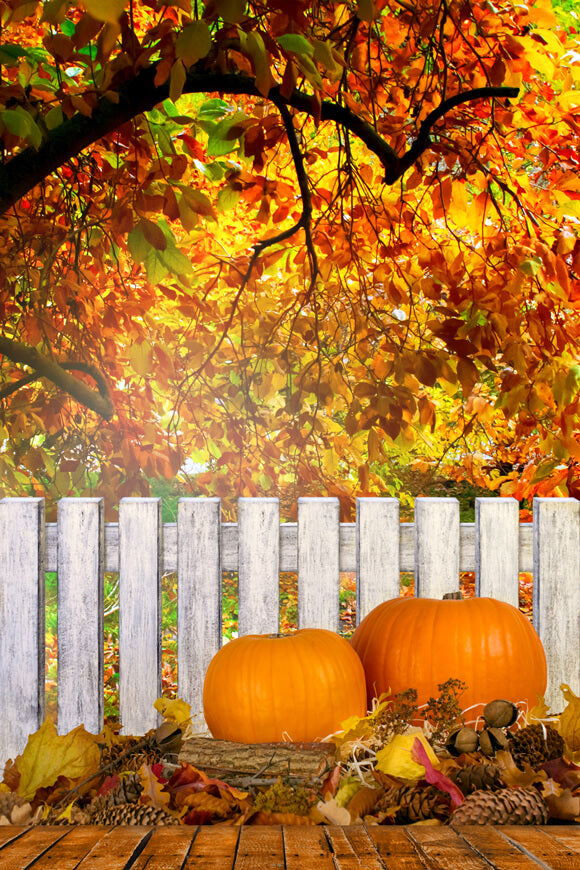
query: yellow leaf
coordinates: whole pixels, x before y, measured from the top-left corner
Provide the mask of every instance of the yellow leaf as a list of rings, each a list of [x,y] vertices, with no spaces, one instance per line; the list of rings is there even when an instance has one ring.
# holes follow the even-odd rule
[[[83,4],[89,14],[94,18],[99,21],[109,22],[114,23],[118,21],[125,8],[126,0],[83,0]]]
[[[128,355],[133,368],[136,373],[142,376],[151,376],[153,373],[153,351],[151,345],[145,340],[140,343],[136,343],[131,346]]]
[[[170,793],[163,791],[164,785],[155,775],[150,765],[143,764],[138,771],[139,778],[142,789],[140,797],[140,802],[156,808],[163,808],[168,806],[170,799]]]
[[[197,20],[186,26],[177,38],[175,49],[177,58],[182,60],[184,65],[188,68],[194,64],[199,60],[207,56],[211,48],[211,35],[207,23],[202,20]]]
[[[188,703],[179,698],[175,699],[168,699],[160,696],[154,703],[154,707],[166,720],[175,722],[181,724],[188,722],[191,717],[191,708]]]
[[[572,754],[572,760],[576,760],[576,756],[580,756],[580,698],[573,692],[569,686],[565,684],[561,684],[560,688],[567,703],[567,705],[559,717],[559,732],[565,742],[568,749]]]
[[[388,775],[414,780],[424,777],[425,773],[425,767],[412,759],[411,751],[414,741],[418,738],[425,748],[426,752],[434,767],[440,767],[440,762],[427,740],[422,730],[418,728],[412,728],[407,733],[397,735],[382,749],[378,751],[376,757],[377,761],[376,769]]]
[[[81,725],[65,735],[59,736],[52,721],[47,717],[38,731],[31,735],[21,756],[17,760],[17,767],[20,773],[19,796],[27,800],[33,798],[39,788],[52,786],[61,775],[71,780],[81,780],[98,770],[100,762],[100,752],[97,744],[100,736],[91,734]]]

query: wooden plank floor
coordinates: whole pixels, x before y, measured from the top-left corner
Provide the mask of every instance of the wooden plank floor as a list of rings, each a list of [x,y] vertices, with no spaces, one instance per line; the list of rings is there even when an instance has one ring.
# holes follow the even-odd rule
[[[226,826],[149,828],[145,827],[65,826],[22,828],[0,827],[0,870],[134,870],[264,870],[423,870],[580,870],[580,826],[474,826],[453,828],[446,826],[356,826],[346,827],[322,826],[230,827]]]

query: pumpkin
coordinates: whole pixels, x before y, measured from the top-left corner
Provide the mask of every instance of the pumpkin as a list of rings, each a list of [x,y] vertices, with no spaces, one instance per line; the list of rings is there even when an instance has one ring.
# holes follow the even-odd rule
[[[244,743],[278,742],[287,739],[298,742],[320,740],[339,729],[342,721],[349,717],[366,715],[366,690],[364,670],[359,658],[347,640],[328,630],[309,628],[286,635],[247,635],[229,642],[212,658],[205,677],[203,693],[204,717],[213,737]]]
[[[361,658],[365,671],[369,705],[374,696],[383,693],[392,695],[410,688],[417,689],[419,706],[439,694],[438,686],[450,678],[461,679],[468,687],[458,699],[462,710],[475,705],[468,718],[475,718],[489,701],[499,698],[533,707],[544,693],[547,685],[546,657],[540,640],[530,622],[518,609],[507,603],[490,598],[453,599],[399,598],[379,604],[362,620],[351,638],[351,644]]]

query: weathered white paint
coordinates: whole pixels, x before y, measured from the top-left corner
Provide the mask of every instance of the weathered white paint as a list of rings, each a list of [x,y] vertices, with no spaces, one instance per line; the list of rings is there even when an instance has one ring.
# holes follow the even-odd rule
[[[568,682],[577,694],[580,688],[580,503],[571,499],[537,499],[534,504],[534,524],[517,524],[517,505],[509,499],[480,499],[476,505],[476,524],[461,524],[455,499],[417,499],[414,523],[398,523],[398,504],[394,499],[362,498],[357,506],[357,523],[340,525],[337,499],[299,499],[297,523],[279,523],[277,500],[241,499],[237,524],[221,524],[219,499],[181,499],[176,524],[161,525],[159,499],[122,499],[118,524],[103,524],[100,500],[67,499],[59,505],[58,524],[50,525],[45,541],[43,502],[37,499],[8,499],[0,502],[0,764],[23,749],[28,735],[42,722],[44,701],[44,553],[50,569],[59,571],[59,727],[65,731],[83,718],[90,729],[98,730],[102,710],[101,667],[103,646],[101,582],[104,557],[106,569],[120,568],[120,679],[121,717],[125,733],[143,733],[159,721],[152,704],[161,693],[160,578],[162,569],[178,571],[178,693],[200,711],[203,679],[208,663],[221,644],[221,604],[222,570],[240,570],[240,631],[276,631],[279,570],[299,570],[299,626],[339,627],[339,571],[357,571],[360,613],[398,593],[398,571],[415,571],[419,594],[437,597],[458,587],[458,570],[477,570],[480,593],[514,601],[518,570],[534,570],[534,617],[546,650],[550,682],[548,698],[558,710],[562,703],[559,682]]]
[[[475,499],[476,568],[475,595],[483,597],[489,597],[509,603],[517,608],[519,604],[519,561],[518,544],[519,506],[516,500],[509,498],[496,498],[491,497]]]
[[[44,717],[45,590],[44,559],[44,500],[36,498],[25,499],[7,498],[0,501],[0,770],[7,758],[15,758],[25,747],[28,736],[40,726]]]
[[[298,565],[297,523],[282,523],[280,530],[280,571],[296,572]],[[339,562],[341,572],[352,572],[357,570],[356,553],[356,529],[354,524],[342,523],[339,532]],[[223,523],[221,537],[221,558],[223,571],[238,571],[238,523]],[[401,523],[399,544],[400,568],[402,572],[415,572],[415,525],[411,523]],[[475,525],[467,523],[460,523],[460,571],[474,571],[476,563]],[[519,528],[519,572],[533,572],[533,535],[531,523],[522,523]],[[163,538],[163,572],[177,571],[177,524],[165,522]],[[118,546],[118,523],[105,523],[105,571],[117,572],[119,567]],[[57,571],[57,533],[56,524],[46,524],[46,571]]]
[[[544,646],[548,662],[548,686],[546,698],[552,709],[562,709],[563,697],[559,689],[560,683],[569,683],[577,693],[580,676],[580,502],[570,498],[535,498],[533,505],[535,570],[534,575],[533,604],[534,624]]]
[[[337,498],[299,498],[298,503],[298,624],[300,628],[312,627],[329,629],[336,632],[339,627],[339,583],[340,579],[339,556],[339,503]]]
[[[161,561],[162,546],[161,499],[122,498],[119,508],[119,695],[120,716],[123,734],[141,734],[158,725],[159,716],[152,705],[161,694]]]
[[[357,624],[375,607],[386,600],[399,596],[400,578],[399,527],[399,500],[391,498],[359,498],[357,502],[356,528],[357,532]]]
[[[222,638],[222,606],[221,602],[222,576],[220,553],[220,520],[221,504],[218,498],[184,498],[179,500],[177,530],[179,547],[177,564],[178,578],[178,696],[187,700],[195,711],[202,711],[203,679],[211,658],[220,649]]]
[[[82,723],[91,733],[98,733],[103,725],[104,666],[103,661],[103,638],[104,538],[103,501],[99,498],[64,498],[58,504],[58,589],[57,598],[58,634],[58,733],[65,734]]]
[[[239,550],[238,587],[238,632],[240,636],[248,634],[277,634],[279,627],[279,590],[280,576],[279,543],[280,533],[279,500],[275,498],[254,499],[250,498],[239,498],[238,505]]]
[[[415,580],[415,594],[422,597],[441,599],[444,594],[459,590],[459,536],[460,526],[459,501],[454,498],[439,499],[435,498],[417,498],[415,502],[416,561]]]

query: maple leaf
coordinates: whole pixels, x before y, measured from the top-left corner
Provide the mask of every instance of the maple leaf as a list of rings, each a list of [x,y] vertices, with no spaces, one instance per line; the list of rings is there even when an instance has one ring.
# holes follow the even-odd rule
[[[64,777],[73,782],[82,780],[98,770],[100,762],[99,737],[86,731],[83,725],[78,726],[67,734],[59,736],[51,719],[47,717],[40,728],[29,737],[25,749],[16,761],[20,777],[18,792],[19,796],[26,800],[32,799],[38,789],[54,785],[59,777]]]

